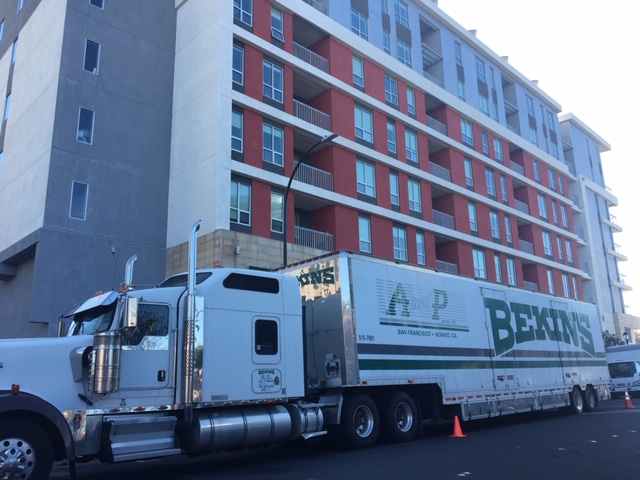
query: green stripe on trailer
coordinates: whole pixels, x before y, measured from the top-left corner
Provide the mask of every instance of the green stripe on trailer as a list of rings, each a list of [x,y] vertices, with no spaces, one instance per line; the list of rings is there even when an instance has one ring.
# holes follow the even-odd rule
[[[586,360],[574,360],[566,359],[562,361],[558,360],[508,360],[504,359],[484,360],[423,360],[413,359],[409,360],[387,359],[361,359],[359,362],[359,368],[364,371],[381,370],[470,370],[486,369],[490,370],[494,368],[501,369],[507,368],[514,369],[539,368],[584,367],[607,367],[607,362],[600,359]]]

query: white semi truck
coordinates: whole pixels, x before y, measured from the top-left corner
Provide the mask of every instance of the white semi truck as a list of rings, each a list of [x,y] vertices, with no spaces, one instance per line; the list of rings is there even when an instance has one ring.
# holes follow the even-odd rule
[[[74,479],[76,463],[97,459],[111,463],[181,454],[192,455],[278,443],[330,433],[353,448],[369,448],[381,434],[397,443],[414,438],[423,422],[458,417],[467,420],[566,406],[578,413],[595,408],[601,400],[609,398],[609,377],[597,312],[592,305],[350,253],[335,253],[276,272],[222,268],[195,270],[197,222],[191,233],[188,273],[172,276],[153,289],[134,290],[131,285],[134,256],[129,260],[122,290],[94,296],[75,310],[67,336],[59,338],[0,340],[0,478],[36,480],[48,478],[54,461],[67,459]]]

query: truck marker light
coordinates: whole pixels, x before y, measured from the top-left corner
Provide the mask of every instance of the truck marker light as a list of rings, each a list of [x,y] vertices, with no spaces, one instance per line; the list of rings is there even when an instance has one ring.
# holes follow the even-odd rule
[[[20,389],[20,385],[18,384],[12,384],[11,389],[11,393],[12,395],[16,395],[19,393]]]

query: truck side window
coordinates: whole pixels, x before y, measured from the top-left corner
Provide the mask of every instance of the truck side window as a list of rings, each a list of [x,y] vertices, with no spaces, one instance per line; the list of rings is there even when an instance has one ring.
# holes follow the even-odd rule
[[[276,321],[270,320],[256,320],[255,325],[255,353],[259,355],[276,355],[278,352],[278,326]]]
[[[129,339],[125,340],[128,345],[138,345],[144,337],[151,336],[168,336],[168,330],[169,308],[165,305],[145,304],[139,304],[138,309],[138,326],[133,336]]]

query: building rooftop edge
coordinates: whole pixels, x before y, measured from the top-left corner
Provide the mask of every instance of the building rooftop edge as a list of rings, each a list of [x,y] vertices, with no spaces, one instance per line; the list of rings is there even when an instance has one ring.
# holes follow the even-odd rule
[[[592,138],[597,141],[602,151],[606,152],[611,150],[611,145],[592,129],[575,115],[570,112],[565,114],[560,115],[558,119],[560,123],[568,122],[572,123],[586,134]]]

